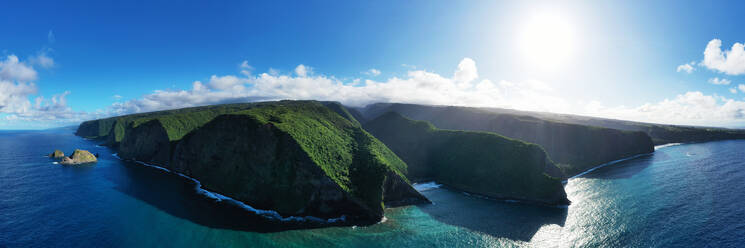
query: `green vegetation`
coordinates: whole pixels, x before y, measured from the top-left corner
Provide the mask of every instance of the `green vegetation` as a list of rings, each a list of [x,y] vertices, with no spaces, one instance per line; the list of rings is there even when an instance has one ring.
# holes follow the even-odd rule
[[[70,157],[63,157],[62,161],[60,161],[60,164],[67,165],[85,164],[98,162],[96,156],[90,153],[89,151],[76,149],[72,154]]]
[[[560,180],[544,173],[544,167],[553,164],[540,146],[511,139],[493,133],[483,132],[444,130],[436,128],[428,122],[410,120],[394,112],[389,112],[365,124],[365,128],[382,141],[404,160],[409,166],[408,176],[414,180],[433,180],[466,191],[494,197],[520,199],[553,204],[564,204],[568,202]]]
[[[205,188],[243,201],[251,205],[276,210],[289,215],[314,214],[337,217],[341,214],[354,214],[358,218],[376,221],[382,217],[385,198],[400,202],[426,202],[427,200],[412,188],[405,176],[407,165],[382,143],[364,130],[351,113],[338,103],[310,101],[280,101],[259,103],[219,105],[130,115],[85,122],[79,128],[77,134],[86,137],[105,140],[111,145],[116,145],[122,158],[157,164],[200,180]],[[99,127],[110,125],[108,130]]]
[[[61,158],[65,157],[64,153],[62,151],[58,150],[54,150],[54,152],[50,154],[49,155],[50,158]]]
[[[203,125],[217,116],[263,105],[268,103],[239,103],[188,108],[127,115],[83,122],[79,127],[76,134],[86,138],[107,140],[112,145],[118,144],[123,139],[128,127],[134,128],[141,124],[157,118],[163,125],[171,141],[177,141],[193,130]]]
[[[598,165],[631,156],[653,152],[653,142],[647,134],[637,131],[625,131],[600,127],[567,123],[548,120],[520,114],[523,112],[513,111],[496,113],[487,109],[464,107],[415,105],[411,104],[376,104],[366,107],[363,112],[369,120],[389,111],[396,112],[411,119],[431,122],[435,126],[442,129],[481,131],[491,132],[515,139],[537,144],[544,148],[553,161],[559,164],[560,172],[553,167],[547,167],[547,172],[556,177],[570,177]]]
[[[250,115],[265,124],[270,123],[292,136],[313,161],[323,169],[329,177],[342,187],[346,191],[361,199],[369,206],[382,203],[382,191],[381,183],[387,170],[391,170],[402,176],[406,168],[406,164],[377,140],[360,128],[359,124],[343,117],[332,110],[316,102],[287,102],[261,108],[256,108],[234,113],[234,115]]]

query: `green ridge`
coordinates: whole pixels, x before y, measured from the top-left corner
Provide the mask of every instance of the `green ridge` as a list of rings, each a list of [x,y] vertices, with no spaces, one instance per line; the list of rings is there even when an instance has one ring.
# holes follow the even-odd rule
[[[568,203],[560,179],[552,177],[544,173],[544,167],[553,163],[540,146],[508,138],[492,133],[484,132],[445,130],[436,128],[428,122],[408,119],[395,112],[389,112],[367,123],[364,127],[382,141],[406,162],[409,167],[408,176],[415,180],[434,180],[462,190],[495,197],[524,199],[552,204],[561,204]]]

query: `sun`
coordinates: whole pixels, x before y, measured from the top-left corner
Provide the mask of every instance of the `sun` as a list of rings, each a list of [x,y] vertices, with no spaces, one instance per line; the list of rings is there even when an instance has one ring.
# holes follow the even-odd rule
[[[569,61],[574,53],[575,45],[575,31],[573,26],[569,19],[556,13],[539,13],[525,19],[521,24],[520,33],[518,41],[521,52],[530,66],[538,67],[542,69],[556,69]]]

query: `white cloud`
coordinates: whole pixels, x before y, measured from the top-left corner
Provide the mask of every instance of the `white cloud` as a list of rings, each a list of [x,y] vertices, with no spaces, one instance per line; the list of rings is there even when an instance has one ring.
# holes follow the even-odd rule
[[[709,69],[721,72],[730,75],[740,75],[745,73],[745,46],[741,43],[734,43],[730,50],[726,50],[724,51],[721,49],[722,41],[718,39],[712,39],[707,45],[704,52],[704,59],[701,64]]]
[[[202,82],[197,81],[192,84],[192,89],[184,90],[156,91],[139,99],[132,100],[112,106],[112,112],[120,114],[186,107],[210,104],[264,100],[299,99],[331,100],[354,106],[361,106],[376,102],[402,102],[428,104],[482,106],[499,106],[530,110],[551,111],[568,111],[568,103],[562,99],[550,95],[553,89],[543,82],[532,80],[518,82],[502,81],[495,83],[487,79],[479,80],[475,62],[469,58],[465,58],[459,64],[452,77],[445,77],[438,74],[421,70],[412,70],[403,78],[394,77],[383,81],[369,80],[356,80],[351,83],[346,83],[336,78],[323,75],[309,75],[309,67],[300,64],[295,70],[295,75],[282,75],[274,70],[254,76],[241,77],[230,75],[218,77],[212,76],[207,88]]]
[[[215,104],[288,99],[300,100],[307,99],[338,101],[351,106],[361,106],[377,102],[391,102],[486,107],[499,107],[526,110],[578,114],[639,121],[675,124],[699,124],[706,125],[745,121],[745,102],[695,91],[679,95],[674,98],[634,107],[620,106],[608,107],[597,101],[589,102],[580,102],[558,96],[550,84],[539,80],[493,81],[479,77],[475,61],[464,57],[450,77],[423,70],[410,70],[404,77],[393,77],[382,80],[356,80],[345,82],[333,76],[311,73],[312,69],[304,65],[297,66],[293,72],[281,74],[273,68],[262,74],[214,75],[205,83],[194,81],[190,89],[178,90],[156,90],[139,98],[125,101],[117,101],[107,108],[94,112],[76,112],[67,107],[66,98],[69,92],[54,96],[50,100],[38,96],[33,103],[27,99],[37,91],[34,83],[4,80],[0,84],[0,102],[13,108],[1,107],[0,112],[6,113],[5,121],[44,121],[54,123],[68,123],[75,120],[90,119],[107,116]],[[738,85],[737,89],[745,92],[745,85]],[[9,64],[23,64],[17,61]]]
[[[312,68],[306,66],[302,64],[299,64],[295,69],[295,73],[300,77],[305,77],[312,72]]]
[[[745,120],[745,102],[714,95],[706,95],[699,91],[692,91],[676,96],[673,100],[668,99],[655,103],[647,103],[637,107],[627,107],[623,106],[615,107],[607,107],[595,105],[591,108],[586,109],[586,114],[595,116],[638,121],[660,123],[688,125],[722,125]]]
[[[730,80],[722,78],[714,77],[716,78],[711,78],[707,81],[710,83],[716,85],[728,85],[732,82]]]
[[[738,89],[734,87],[729,89],[730,93],[735,94],[739,91],[736,90]]]
[[[14,55],[8,55],[4,61],[0,61],[0,80],[12,80],[24,82],[34,81],[37,77],[37,72],[30,66],[25,63],[19,61],[18,57]]]
[[[37,73],[35,69],[27,63],[19,60],[17,56],[13,55],[9,55],[4,61],[0,61],[0,114],[2,114],[6,122],[0,122],[0,125],[6,125],[10,122],[25,122],[24,127],[43,127],[49,123],[68,124],[87,118],[91,118],[89,114],[82,112],[76,112],[67,106],[66,96],[71,93],[68,90],[60,94],[52,96],[52,99],[46,99],[42,96],[35,96],[33,104],[29,99],[38,92],[38,88],[34,82],[37,78]],[[43,66],[45,62],[35,63]]]
[[[373,68],[366,71],[362,72],[362,74],[374,77],[380,75],[381,73],[381,71]]]
[[[694,91],[679,95],[673,99],[631,107],[622,106],[608,107],[597,101],[586,103],[570,101],[556,95],[553,88],[547,83],[535,80],[515,81],[503,80],[496,82],[486,79],[479,79],[475,62],[467,57],[459,63],[452,77],[446,77],[435,73],[422,70],[410,70],[404,78],[394,77],[382,81],[368,80],[345,83],[333,77],[322,75],[309,75],[296,68],[295,75],[281,75],[274,71],[249,77],[223,76],[212,76],[208,87],[198,81],[194,82],[191,90],[165,91],[156,91],[141,98],[120,103],[114,103],[109,112],[121,114],[222,103],[290,99],[307,99],[339,101],[349,106],[361,106],[376,102],[397,102],[427,104],[469,106],[499,107],[525,110],[567,113],[640,121],[675,124],[711,124],[745,120],[745,102],[714,95],[706,95],[701,92]],[[215,87],[216,82],[224,80],[231,82],[228,90],[222,90],[226,87]],[[737,87],[745,92],[745,85]]]
[[[678,72],[685,72],[689,74],[690,74],[696,69],[692,66],[695,65],[695,62],[689,62],[691,63],[682,64],[684,65],[679,65],[676,70]]]
[[[47,68],[45,69],[51,68],[55,66],[55,62],[53,58],[47,56],[46,52],[41,52],[36,56],[31,58],[31,62],[34,64],[38,65],[43,68]]]
[[[236,76],[230,75],[219,77],[215,75],[212,75],[208,84],[211,89],[224,90],[238,90],[238,91],[242,90],[246,82],[244,78],[240,78]]]
[[[248,64],[248,61],[244,60],[240,65],[240,70],[241,74],[242,74],[246,76],[250,76],[254,68]]]

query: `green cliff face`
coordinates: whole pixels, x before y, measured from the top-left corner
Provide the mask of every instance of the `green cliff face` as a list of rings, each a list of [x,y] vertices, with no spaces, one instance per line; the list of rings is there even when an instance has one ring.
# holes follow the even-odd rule
[[[512,138],[537,144],[544,148],[561,172],[557,171],[555,166],[548,166],[545,170],[555,176],[564,177],[570,177],[598,165],[612,161],[640,154],[650,153],[654,151],[653,143],[649,136],[642,132],[627,131],[551,121],[528,116],[509,113],[496,113],[481,109],[465,107],[449,107],[406,104],[377,104],[366,107],[363,111],[368,119],[374,118],[388,111],[396,112],[411,119],[431,122],[436,127],[445,129],[483,131],[492,132]]]
[[[365,128],[383,142],[404,160],[409,168],[407,176],[413,180],[434,180],[458,189],[491,197],[519,199],[550,204],[565,204],[569,203],[560,180],[544,173],[545,166],[552,163],[542,148],[537,145],[506,138],[493,133],[465,131],[439,130],[427,122],[410,120],[394,112],[389,112],[365,124]]]
[[[98,138],[116,141],[120,157],[159,165],[199,180],[204,188],[237,199],[257,208],[274,210],[283,215],[310,215],[320,217],[338,217],[345,214],[352,221],[372,223],[382,218],[384,204],[396,205],[429,202],[412,188],[405,176],[406,164],[384,145],[365,131],[352,115],[342,105],[312,101],[281,101],[260,103],[223,105],[140,114],[110,118],[111,128],[104,130],[108,135]],[[89,134],[87,130],[99,124],[81,125],[78,134]]]
[[[169,163],[171,156],[171,147],[169,137],[163,124],[157,119],[152,119],[138,125],[134,122],[129,125],[126,129],[125,134],[118,147],[118,155],[123,159],[135,160],[163,166]]]

